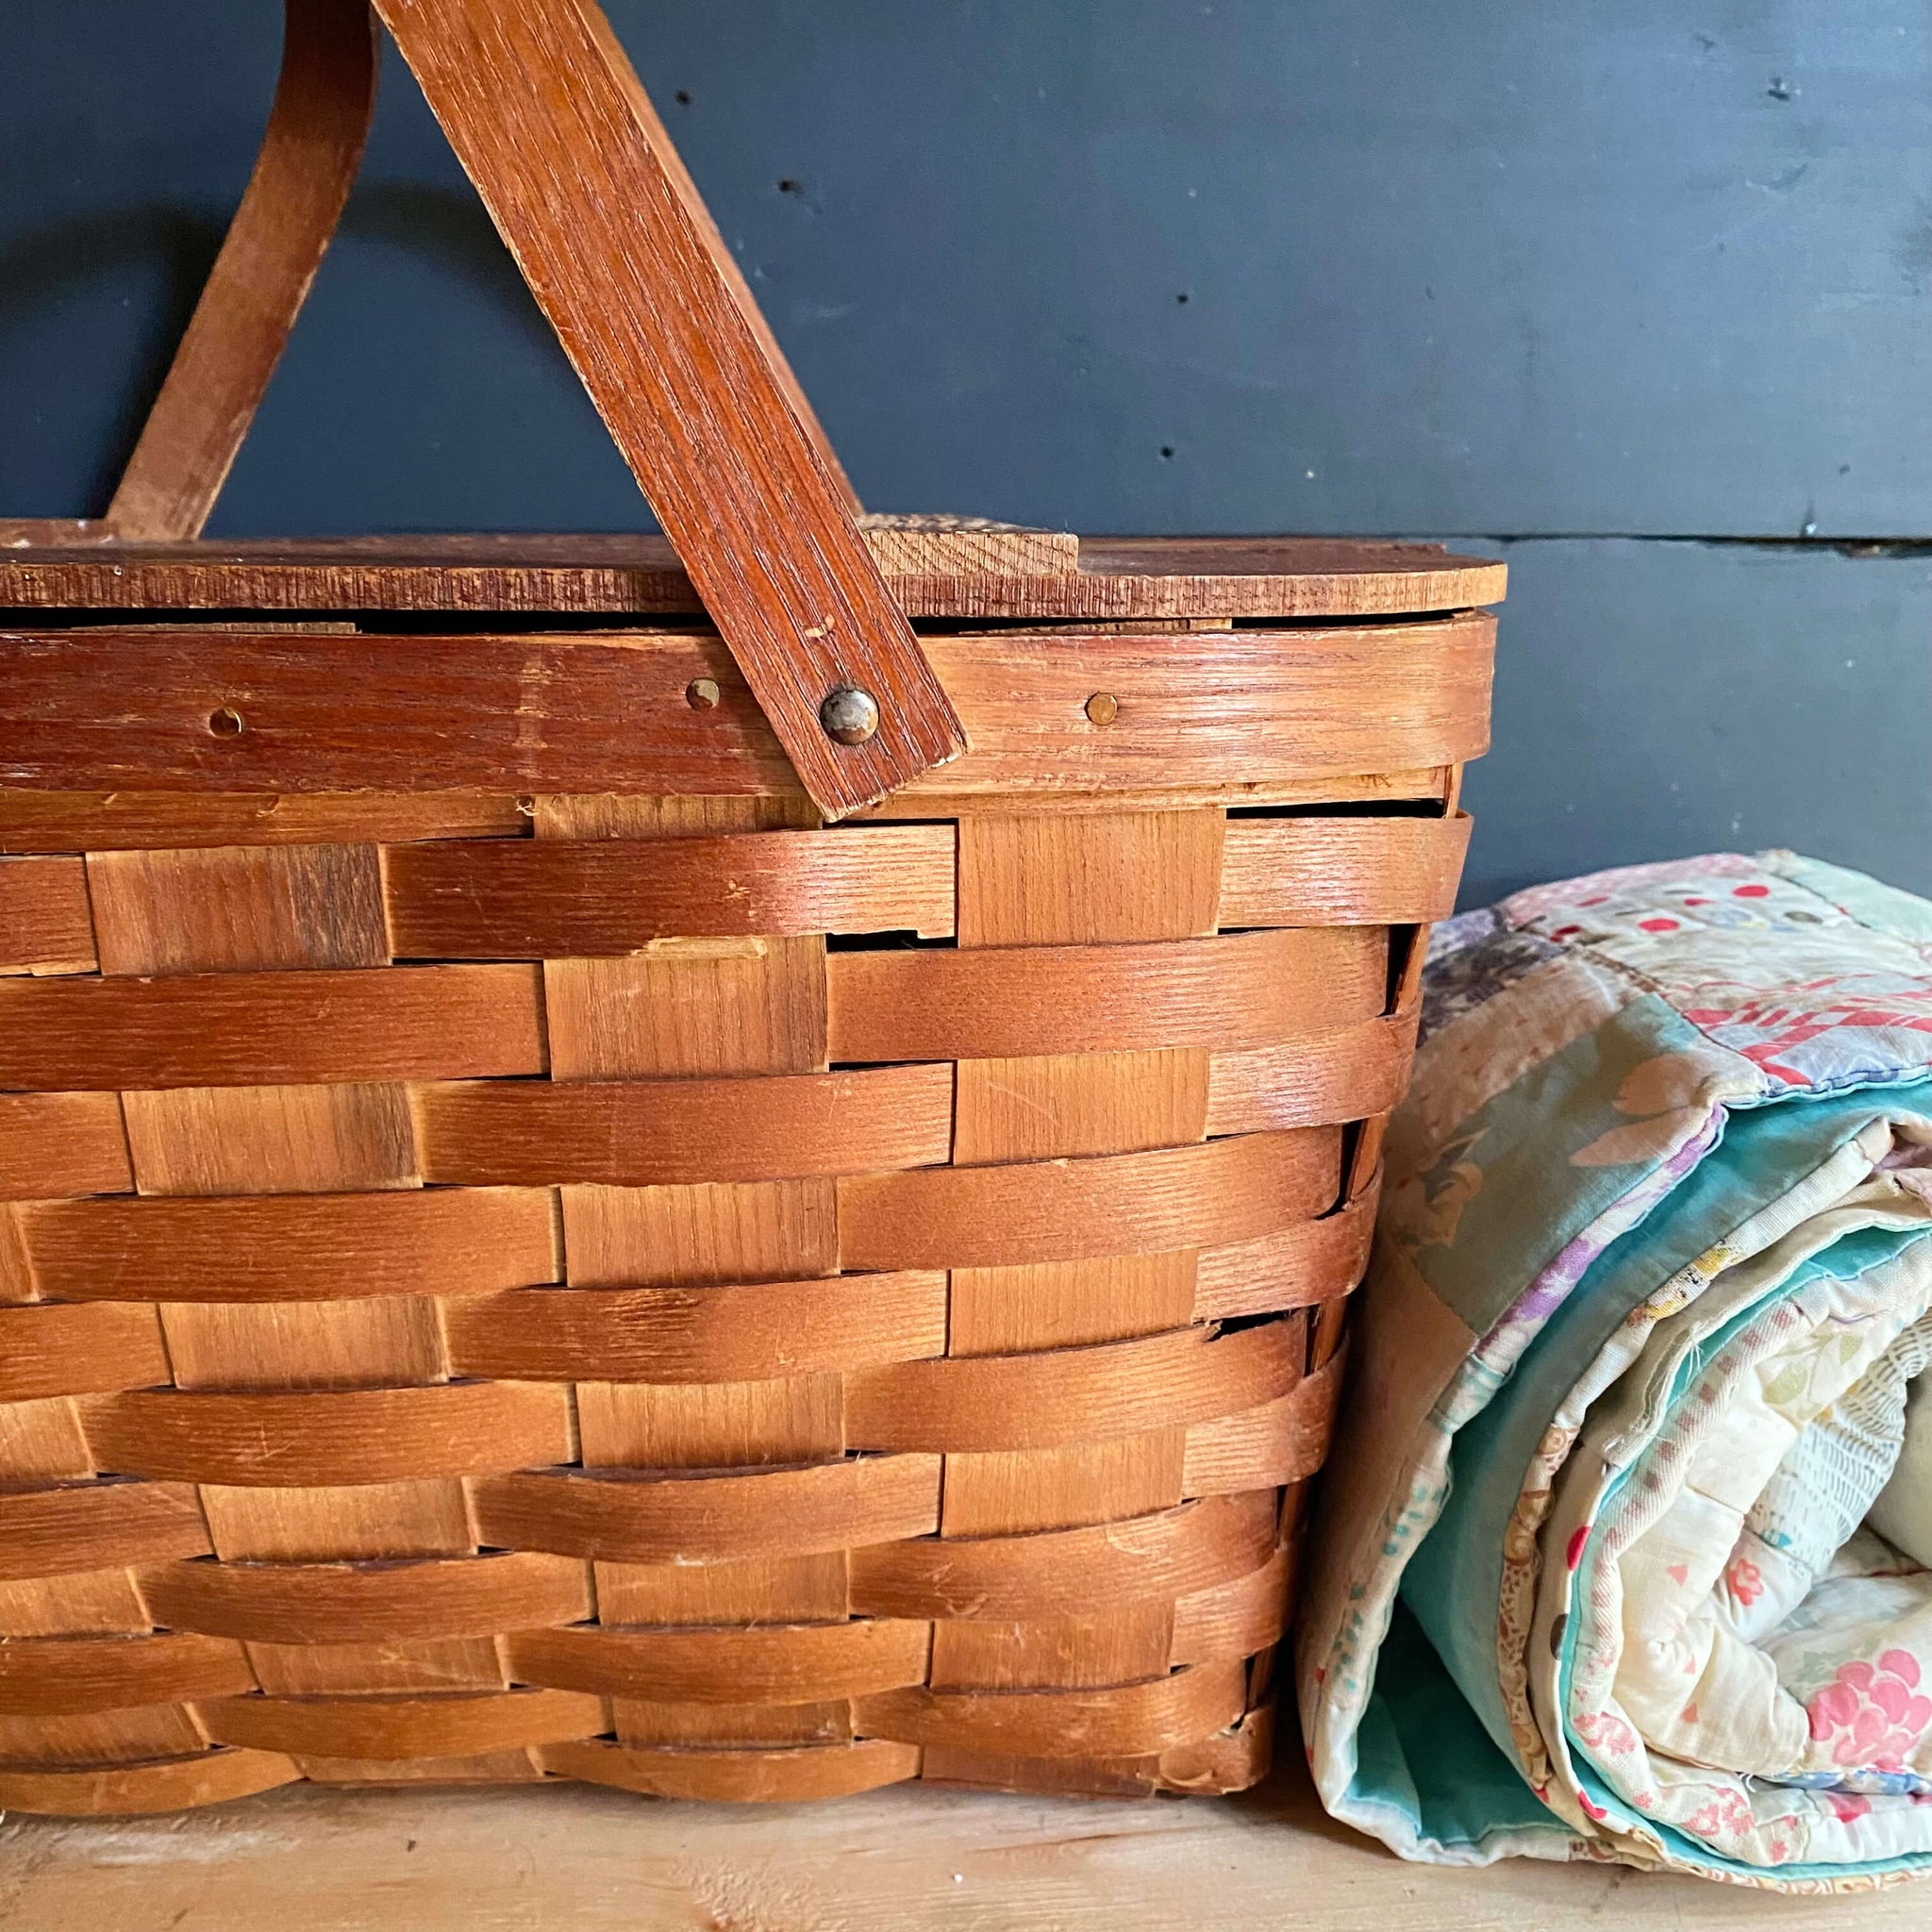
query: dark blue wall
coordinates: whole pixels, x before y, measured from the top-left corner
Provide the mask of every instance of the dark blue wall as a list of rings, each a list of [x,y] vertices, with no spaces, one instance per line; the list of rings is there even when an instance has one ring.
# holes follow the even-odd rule
[[[1109,530],[1401,532],[1506,545],[1513,572],[1492,757],[1472,775],[1474,892],[1586,866],[1724,844],[1792,843],[1932,891],[1932,556],[1868,541],[1932,534],[1932,26],[1919,0],[1580,1],[1559,8],[1471,0],[611,0],[610,10],[868,502]],[[71,0],[12,10],[0,94],[0,514],[98,512],[250,164],[278,57],[275,0]],[[366,174],[213,526],[216,533],[644,525],[648,518],[401,66],[391,61]]]

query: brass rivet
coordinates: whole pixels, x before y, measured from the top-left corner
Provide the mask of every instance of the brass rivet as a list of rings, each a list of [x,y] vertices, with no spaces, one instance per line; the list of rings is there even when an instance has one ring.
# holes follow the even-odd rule
[[[691,681],[685,693],[688,706],[694,710],[708,710],[717,707],[721,699],[720,686],[712,679],[701,677]]]
[[[1105,727],[1113,724],[1119,713],[1119,702],[1113,694],[1102,691],[1093,693],[1086,703],[1085,711],[1091,722],[1097,726]]]
[[[232,737],[241,735],[244,728],[244,720],[238,710],[228,707],[222,707],[212,711],[208,721],[208,728],[211,734],[223,737]]]
[[[822,726],[829,737],[841,744],[856,745],[865,742],[876,733],[879,724],[879,708],[873,695],[859,687],[841,686],[827,694],[819,709]]]

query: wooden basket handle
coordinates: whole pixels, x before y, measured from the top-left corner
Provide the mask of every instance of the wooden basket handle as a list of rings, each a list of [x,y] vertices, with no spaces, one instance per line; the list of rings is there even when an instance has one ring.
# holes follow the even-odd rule
[[[287,0],[282,65],[262,146],[236,215],[110,504],[105,523],[114,537],[132,541],[186,541],[200,537],[263,395],[336,226],[358,168],[374,110],[380,57],[375,25],[365,0]]]
[[[858,531],[851,487],[596,0],[378,0],[375,3],[805,785],[828,818],[872,804],[966,746],[958,718]],[[189,541],[203,528],[338,221],[361,156],[374,102],[378,50],[367,0],[288,0],[283,67],[264,144],[239,211],[108,514],[111,536],[129,541]]]

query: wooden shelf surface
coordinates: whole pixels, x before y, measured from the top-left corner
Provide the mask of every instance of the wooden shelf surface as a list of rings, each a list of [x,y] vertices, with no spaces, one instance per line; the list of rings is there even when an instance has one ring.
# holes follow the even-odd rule
[[[1238,1799],[1115,1803],[995,1797],[903,1786],[812,1807],[728,1807],[653,1802],[580,1787],[366,1792],[294,1787],[187,1815],[83,1821],[8,1817],[0,1826],[0,1924],[25,1932],[197,1932],[245,1925],[291,1932],[535,1932],[551,1926],[584,1932],[904,1932],[930,1926],[955,1932],[1566,1932],[1586,1927],[1664,1928],[1831,1926],[1841,1932],[1924,1926],[1932,1894],[1915,1885],[1842,1900],[1790,1898],[1621,1869],[1520,1862],[1475,1871],[1411,1867],[1322,1818],[1299,1770]]]

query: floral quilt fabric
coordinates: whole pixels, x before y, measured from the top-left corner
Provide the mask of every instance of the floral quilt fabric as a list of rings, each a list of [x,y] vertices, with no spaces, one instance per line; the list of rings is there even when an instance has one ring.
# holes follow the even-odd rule
[[[1331,1459],[1300,1642],[1300,1689],[1311,1766],[1327,1807],[1410,1857],[1475,1863],[1510,1854],[1620,1860],[1794,1890],[1854,1890],[1932,1868],[1932,905],[1838,868],[1777,854],[1712,856],[1545,886],[1436,930],[1414,1083],[1388,1135],[1383,1220],[1357,1317],[1351,1406]]]

